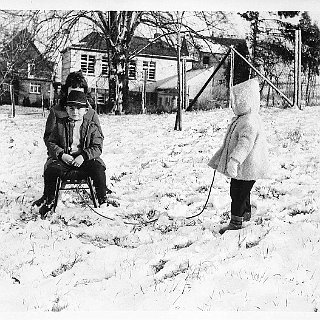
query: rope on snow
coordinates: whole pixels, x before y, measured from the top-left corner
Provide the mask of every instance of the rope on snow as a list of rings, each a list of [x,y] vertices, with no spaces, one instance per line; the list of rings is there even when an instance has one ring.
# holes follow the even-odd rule
[[[208,195],[205,203],[201,211],[198,213],[194,215],[186,217],[186,219],[192,219],[197,217],[201,215],[204,211],[205,210],[211,194],[211,192],[215,179],[216,170],[214,170],[214,173],[212,181],[210,186]],[[84,198],[79,191],[78,187],[77,190],[76,188],[77,192],[85,203],[87,207],[88,207],[95,213],[101,217],[113,221],[115,221],[115,218],[111,218],[100,213],[91,206]],[[159,218],[159,217],[143,222],[139,223],[127,221],[122,219],[123,223],[129,225],[145,225],[156,222]],[[173,220],[173,218],[169,218],[169,220]],[[86,189],[85,192],[87,192]]]

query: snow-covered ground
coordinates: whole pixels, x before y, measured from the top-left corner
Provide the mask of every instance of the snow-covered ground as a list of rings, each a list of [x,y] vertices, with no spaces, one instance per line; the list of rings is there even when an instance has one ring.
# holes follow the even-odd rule
[[[105,214],[118,217],[113,221],[100,217],[89,208],[76,192],[63,192],[56,212],[43,221],[29,204],[41,195],[43,186],[43,165],[46,159],[46,151],[42,138],[45,121],[41,114],[17,114],[15,118],[9,117],[10,111],[1,107],[0,122],[0,253],[0,311],[80,311],[84,312],[115,311],[292,311],[314,312],[320,310],[320,173],[319,157],[320,137],[320,107],[308,107],[303,110],[263,109],[261,113],[264,120],[269,142],[272,170],[270,179],[256,182],[252,194],[252,201],[257,208],[251,221],[241,231],[230,231],[221,236],[218,232],[220,226],[229,220],[229,180],[220,174],[216,174],[207,209],[193,220],[187,218],[200,212],[206,200],[213,177],[213,170],[207,166],[207,162],[221,143],[232,114],[229,109],[206,112],[183,113],[183,131],[173,131],[175,119],[173,114],[151,115],[100,116],[100,120],[105,134],[103,158],[107,166],[108,185],[115,193],[121,205],[117,208],[112,207]],[[143,225],[138,223],[157,217],[156,222]]]

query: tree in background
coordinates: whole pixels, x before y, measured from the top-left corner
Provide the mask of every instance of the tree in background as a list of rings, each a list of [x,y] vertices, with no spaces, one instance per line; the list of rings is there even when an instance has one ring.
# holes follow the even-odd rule
[[[291,43],[291,47],[293,46],[295,39],[295,30],[300,29],[301,31],[301,38],[302,44],[301,49],[301,59],[302,71],[305,76],[306,82],[305,98],[306,104],[309,104],[311,96],[311,89],[314,88],[315,76],[319,75],[320,53],[320,33],[319,28],[316,24],[312,22],[308,12],[302,12],[300,16],[299,21],[295,26],[285,21],[279,21],[278,23],[282,38]],[[281,53],[281,55],[285,61],[293,61],[294,57],[294,53],[292,49]],[[299,12],[284,11],[278,12],[279,16],[284,16],[285,18],[294,16]]]
[[[45,34],[47,38],[46,49],[48,55],[50,52],[55,53],[74,41],[81,34],[86,35],[90,31],[97,31],[102,35],[108,49],[109,96],[108,105],[108,109],[112,110],[117,114],[121,114],[123,110],[124,96],[124,88],[126,87],[128,62],[129,46],[136,29],[139,25],[144,12],[136,11],[77,11],[73,10],[71,11],[49,11],[38,13],[38,19],[36,23],[38,27],[38,32]],[[52,25],[59,28],[51,29]]]
[[[19,88],[20,79],[28,77],[30,73],[38,77],[51,78],[53,66],[52,62],[46,60],[35,45],[33,31],[30,27],[32,19],[24,19],[22,22],[20,17],[13,12],[13,13],[17,19],[9,21],[5,12],[0,12],[1,26],[0,53],[0,84],[2,89],[1,92],[1,101],[7,103],[11,103],[11,97],[9,97],[9,89],[11,84],[13,87],[13,93],[15,96],[15,100],[17,100],[18,96],[16,92]],[[26,26],[26,28],[21,27]]]
[[[302,66],[302,70],[306,76],[306,87],[305,96],[306,104],[309,104],[311,96],[311,87],[315,80],[315,76],[319,75],[320,55],[320,31],[318,27],[314,22],[313,24],[310,17],[307,12],[303,12],[299,21],[299,25],[297,26],[301,29],[302,47],[301,62]]]
[[[109,105],[114,112],[120,114],[127,102],[127,94],[128,86],[127,79],[129,58],[133,56],[129,51],[130,44],[137,28],[141,25],[147,26],[159,33],[161,38],[165,40],[168,44],[177,49],[177,29],[188,41],[190,46],[194,45],[200,40],[208,44],[213,33],[217,36],[228,30],[226,13],[220,12],[188,12],[181,20],[177,19],[177,12],[143,11],[91,11],[79,10],[59,11],[55,10],[45,11],[35,10],[31,11],[5,11],[8,17],[7,22],[18,17],[34,22],[31,27],[37,37],[37,41],[43,49],[43,56],[59,59],[60,50],[78,41],[90,32],[94,31],[100,33],[107,44],[109,60]]]
[[[294,48],[293,44],[294,38],[294,33],[297,26],[297,22],[290,22],[288,18],[295,18],[299,13],[299,11],[288,11],[266,12],[249,11],[244,13],[240,13],[241,17],[250,22],[250,33],[248,37],[250,52],[251,63],[265,76],[273,82],[277,87],[281,86],[280,78],[287,77],[286,73],[290,73],[288,70],[290,69],[294,59]],[[270,89],[269,87],[267,98],[267,104],[269,103]],[[262,91],[266,83],[264,80],[262,83],[261,89]]]
[[[33,10],[35,11],[8,11],[4,12],[11,18],[8,21],[18,17],[25,17],[25,19],[32,19],[33,23],[32,28],[38,36],[38,40],[43,48],[45,56],[58,58],[60,51],[67,46],[93,31],[100,33],[107,44],[109,61],[109,108],[118,114],[122,113],[123,107],[127,102],[127,96],[128,86],[127,82],[128,64],[130,54],[129,47],[133,36],[138,27],[142,24],[159,31],[167,43],[175,47],[177,46],[176,39],[173,35],[179,23],[174,13],[170,12],[130,11],[90,11],[80,10],[58,11],[56,10],[44,11]],[[212,30],[214,22],[210,21],[214,16],[218,18],[218,13],[209,15],[209,14],[192,13],[188,17],[197,15],[205,21],[205,25],[202,31],[208,31],[208,24]],[[183,32],[201,35],[202,30],[198,31],[186,17],[181,24]],[[217,26],[219,22],[217,18]]]

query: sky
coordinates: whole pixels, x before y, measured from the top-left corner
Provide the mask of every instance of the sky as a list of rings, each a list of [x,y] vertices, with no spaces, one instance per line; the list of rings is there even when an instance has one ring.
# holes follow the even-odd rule
[[[214,0],[199,0],[195,1],[187,0],[182,1],[162,0],[138,0],[134,1],[130,0],[95,0],[94,3],[82,0],[68,0],[70,1],[59,0],[47,2],[40,0],[25,0],[22,5],[20,0],[15,0],[7,1],[1,0],[0,2],[2,8],[13,8],[11,9],[32,8],[37,9],[41,8],[50,9],[95,9],[130,10],[151,10],[208,10],[226,10],[230,11],[237,10],[298,10],[317,10],[319,5],[317,0],[285,0],[279,1],[277,0],[261,1],[227,0],[226,1]]]
[[[291,10],[308,11],[312,19],[320,25],[320,5],[318,0],[273,0],[263,1],[257,0],[253,1],[241,0],[199,0],[195,1],[191,0],[178,1],[166,0],[115,0],[94,0],[94,2],[83,0],[58,0],[47,2],[40,0],[26,0],[22,2],[19,0],[12,0],[10,1],[0,0],[1,9],[7,9],[22,10],[20,9],[69,10],[77,9],[92,10],[96,9],[105,10],[150,10],[183,11],[183,10],[190,11],[194,10],[199,11],[203,10],[208,11],[244,11],[249,10],[266,11]]]

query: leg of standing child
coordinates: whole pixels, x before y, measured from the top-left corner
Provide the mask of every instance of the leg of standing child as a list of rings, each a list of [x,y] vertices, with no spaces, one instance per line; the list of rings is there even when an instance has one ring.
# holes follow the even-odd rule
[[[249,214],[251,215],[250,193],[255,182],[254,180],[247,181],[243,180],[231,179],[230,185],[231,207],[231,220],[228,226],[223,228],[219,231],[221,235],[228,230],[237,230],[241,228],[245,217],[247,216],[246,220],[250,220],[248,218]]]
[[[232,202],[231,203],[231,215],[233,215],[243,217],[246,212],[251,212],[250,193],[255,182],[254,180],[250,180],[250,181],[243,180],[231,179],[230,186],[230,194]]]

